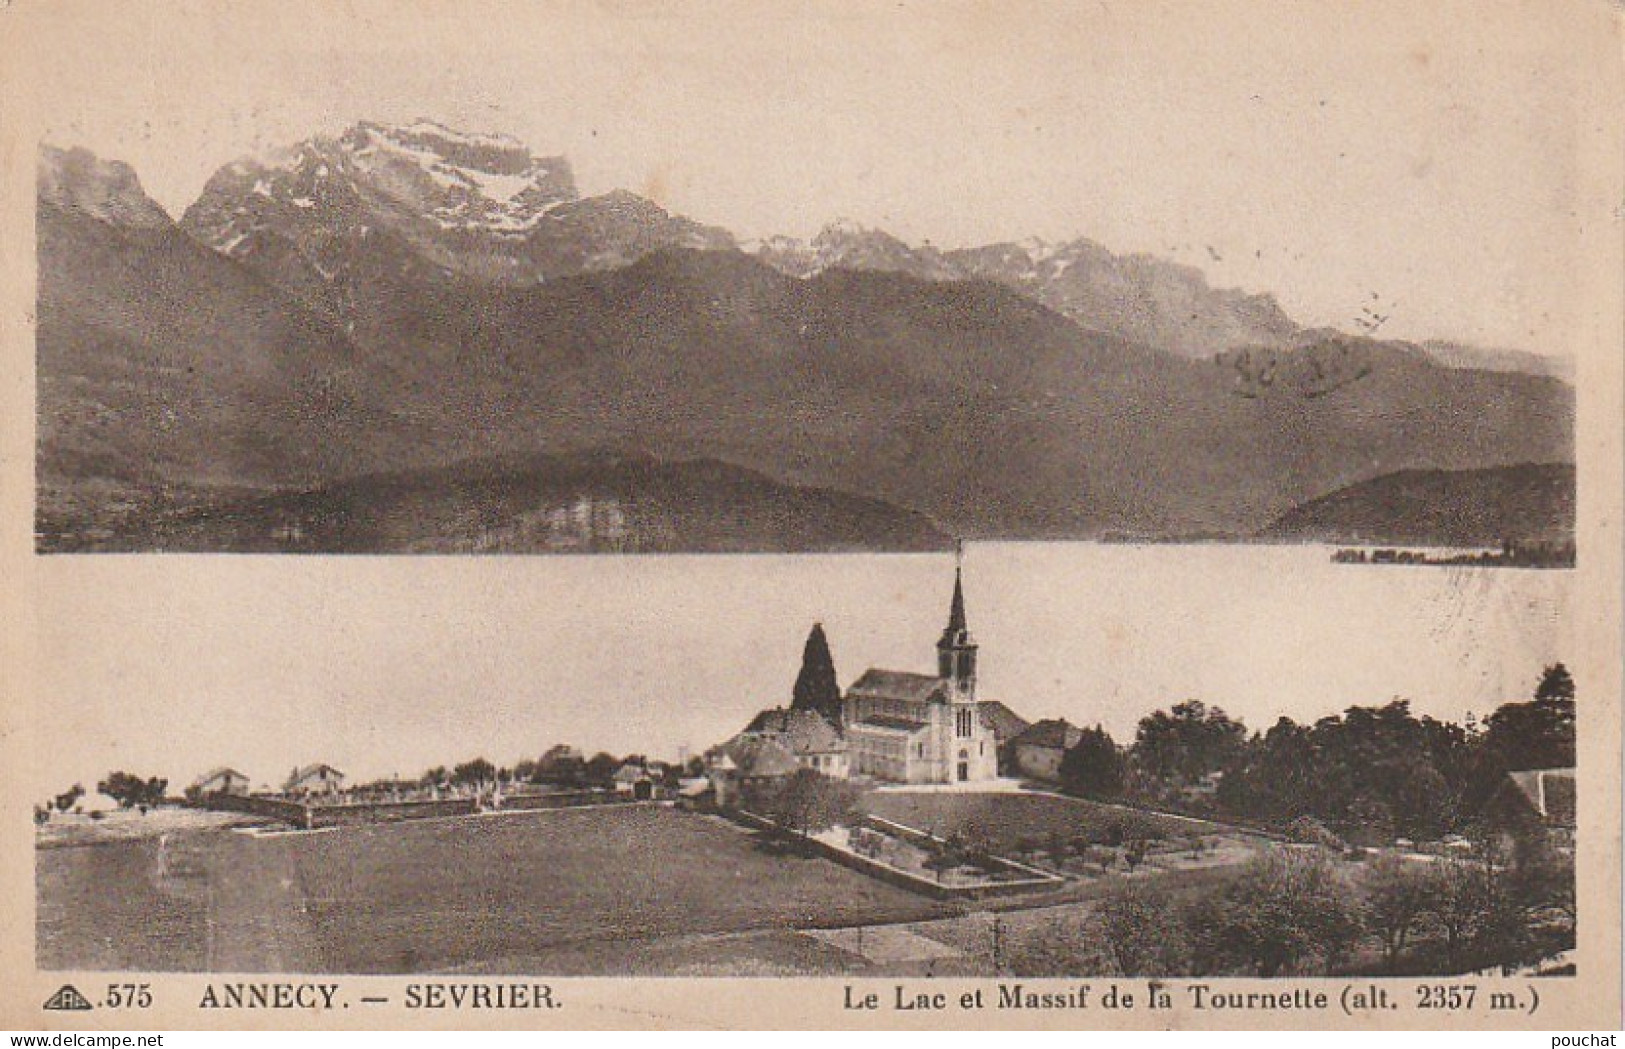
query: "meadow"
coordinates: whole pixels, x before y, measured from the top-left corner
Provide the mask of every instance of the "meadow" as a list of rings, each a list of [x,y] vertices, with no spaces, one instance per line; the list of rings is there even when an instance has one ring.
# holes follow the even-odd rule
[[[607,974],[648,970],[641,956],[678,937],[711,938],[752,932],[924,920],[952,912],[934,902],[771,842],[711,817],[648,805],[462,818],[259,837],[219,830],[37,851],[38,957],[42,968],[389,973],[466,969],[544,973],[546,957],[569,958],[568,971]]]

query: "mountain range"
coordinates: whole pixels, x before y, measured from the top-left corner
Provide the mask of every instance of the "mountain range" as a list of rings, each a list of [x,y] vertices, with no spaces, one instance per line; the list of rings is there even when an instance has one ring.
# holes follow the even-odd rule
[[[38,187],[39,527],[44,547],[127,546],[156,519],[403,472],[425,475],[504,457],[647,456],[668,464],[716,461],[775,485],[878,501],[954,535],[1037,538],[1256,531],[1300,503],[1386,472],[1573,460],[1573,389],[1506,354],[1466,368],[1471,352],[1384,341],[1298,327],[1268,297],[1211,289],[1198,271],[1141,256],[1115,256],[1091,242],[1006,244],[953,252],[911,247],[882,232],[835,224],[807,245],[781,237],[753,245],[624,192],[581,198],[564,158],[536,156],[516,141],[418,124],[366,124],[220,169],[177,224],[145,194],[128,166],[78,150],[41,149]]]

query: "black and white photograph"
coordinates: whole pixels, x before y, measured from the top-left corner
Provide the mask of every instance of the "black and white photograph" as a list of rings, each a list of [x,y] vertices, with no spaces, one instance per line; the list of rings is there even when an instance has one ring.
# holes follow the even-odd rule
[[[1619,1004],[1619,446],[1618,185],[1620,12],[1602,3],[959,3],[189,3],[23,2],[0,18],[32,29],[4,159],[15,162],[25,319],[9,336],[8,535],[28,582],[4,776],[32,896],[20,962],[57,993],[28,1023],[68,1023],[159,995],[167,1024],[280,1023],[273,1009],[362,1010],[409,1027],[419,1006],[512,1010],[512,1023],[584,1022],[571,990],[681,977],[691,1012],[620,1017],[635,1027],[709,1022],[903,1024],[947,983],[966,988],[958,1023],[1167,1026],[1243,1014],[1266,1026],[1607,1024]],[[740,982],[801,995],[811,1020],[753,1014]]]

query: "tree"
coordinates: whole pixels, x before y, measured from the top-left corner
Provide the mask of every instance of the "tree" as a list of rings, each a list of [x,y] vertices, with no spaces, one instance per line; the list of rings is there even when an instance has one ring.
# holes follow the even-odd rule
[[[1492,777],[1504,771],[1541,768],[1572,767],[1575,763],[1575,684],[1566,667],[1560,663],[1546,667],[1531,702],[1504,704],[1484,721],[1487,728],[1483,741],[1487,775]]]
[[[1347,955],[1364,931],[1361,916],[1348,891],[1324,859],[1274,852],[1252,861],[1224,891],[1212,898],[1196,921],[1208,931],[1209,949],[1264,978],[1302,967],[1311,959],[1320,959],[1322,972]]]
[[[1542,678],[1537,687],[1535,694],[1535,701],[1555,704],[1566,704],[1572,707],[1576,697],[1575,682],[1565,665],[1560,662],[1544,668]]]
[[[857,812],[857,790],[844,780],[833,779],[814,769],[798,768],[794,773],[776,781],[768,781],[754,785],[747,800],[747,806],[752,811],[771,820],[781,828],[798,834],[803,838],[838,825],[852,822]]]
[[[1538,839],[1523,842],[1516,850],[1514,866],[1512,870],[1512,888],[1532,918],[1559,918],[1572,930],[1577,915],[1575,862],[1572,852],[1561,851]]]
[[[1125,760],[1113,738],[1098,725],[1092,729],[1083,729],[1078,743],[1066,751],[1059,768],[1060,781],[1070,791],[1089,797],[1109,798],[1118,796],[1123,792]]]
[[[1390,854],[1379,857],[1367,870],[1363,883],[1367,924],[1382,940],[1385,964],[1390,975],[1396,972],[1410,936],[1422,920],[1436,905],[1437,879],[1429,865],[1419,864]]]
[[[533,782],[572,786],[578,785],[584,781],[586,761],[568,744],[555,744],[537,761],[532,776]]]
[[[945,872],[966,864],[972,857],[972,851],[969,844],[961,833],[957,831],[944,838],[933,838],[928,846],[928,854],[923,862],[923,866],[934,873],[939,884]]]
[[[1206,774],[1224,769],[1241,756],[1246,740],[1246,729],[1242,723],[1232,719],[1220,708],[1209,708],[1198,699],[1175,704],[1168,712],[1158,711],[1141,719],[1131,754],[1142,769],[1166,785],[1176,786],[1195,782]]]
[[[841,694],[831,652],[821,623],[814,623],[805,643],[801,667],[793,687],[791,710],[810,710],[820,714],[833,724],[839,724],[841,717]]]
[[[1466,962],[1465,951],[1472,942],[1477,939],[1489,916],[1493,899],[1495,874],[1489,864],[1451,860],[1434,865],[1432,893],[1433,914],[1445,939],[1445,961],[1448,972],[1459,972]]]
[[[582,777],[585,782],[594,786],[608,786],[622,762],[606,752],[599,752],[587,761],[583,768]]]
[[[1288,824],[1307,816],[1366,844],[1389,840],[1396,834],[1414,838],[1434,838],[1460,823],[1464,796],[1478,797],[1484,792],[1473,789],[1474,760],[1467,732],[1459,726],[1412,714],[1408,700],[1397,699],[1379,707],[1357,706],[1304,727],[1282,717],[1268,732],[1247,744],[1244,761],[1229,769],[1219,791],[1219,803],[1226,811]]]
[[[454,782],[475,786],[479,786],[496,781],[497,770],[493,763],[482,757],[455,766],[452,774]]]
[[[56,809],[60,812],[67,813],[85,794],[82,784],[75,783],[70,790],[55,797],[54,802]]]
[[[167,779],[155,777],[144,780],[137,776],[124,771],[115,771],[97,785],[97,792],[116,801],[121,808],[146,807],[160,803],[164,798],[168,783]]]
[[[1485,868],[1487,881],[1483,910],[1473,943],[1474,967],[1499,964],[1507,973],[1519,966],[1538,963],[1553,953],[1550,943],[1537,936],[1531,918],[1527,888],[1516,871],[1497,862],[1505,858],[1487,850]]]
[[[1150,891],[1141,882],[1131,882],[1108,896],[1101,904],[1099,914],[1101,929],[1119,974],[1126,977],[1162,977],[1186,975],[1191,968],[1190,947],[1184,922],[1170,920],[1169,899]]]

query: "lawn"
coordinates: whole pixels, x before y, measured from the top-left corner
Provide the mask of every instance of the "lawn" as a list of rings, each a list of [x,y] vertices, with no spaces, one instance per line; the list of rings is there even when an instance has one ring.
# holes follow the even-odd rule
[[[374,973],[479,968],[512,960],[515,971],[532,971],[525,961],[568,952],[571,972],[643,971],[636,957],[661,938],[925,919],[949,912],[941,905],[818,859],[792,853],[714,819],[664,808],[641,806],[531,813],[361,827],[261,838],[216,831],[167,842],[117,842],[85,848],[38,851],[41,967],[267,970]]]
[[[190,866],[176,863],[167,842],[157,837],[115,837],[101,844],[43,848],[36,851],[36,957],[41,969],[200,971],[206,968],[208,934],[206,881]],[[220,831],[194,831],[197,841],[223,836]]]
[[[1228,829],[1202,822],[1046,794],[875,791],[863,796],[862,805],[870,814],[940,835],[963,832],[992,844],[995,851],[1007,855],[1025,851],[1029,844],[1043,845],[1055,833],[1067,840],[1114,824],[1132,832],[1131,836],[1177,840],[1192,834],[1213,835],[1226,833]]]

